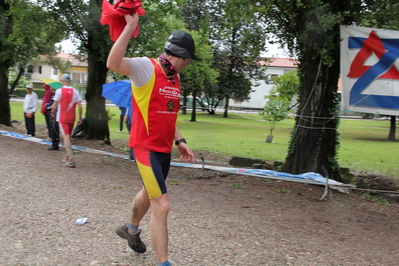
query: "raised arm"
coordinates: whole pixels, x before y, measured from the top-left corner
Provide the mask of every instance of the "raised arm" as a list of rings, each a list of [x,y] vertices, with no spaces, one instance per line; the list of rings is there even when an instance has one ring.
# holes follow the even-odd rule
[[[135,14],[131,15],[125,15],[126,23],[127,23],[122,33],[114,44],[110,52],[108,57],[107,64],[108,69],[120,74],[125,75],[130,75],[130,66],[128,60],[124,58],[125,51],[132,35],[138,24],[138,16],[136,12]]]

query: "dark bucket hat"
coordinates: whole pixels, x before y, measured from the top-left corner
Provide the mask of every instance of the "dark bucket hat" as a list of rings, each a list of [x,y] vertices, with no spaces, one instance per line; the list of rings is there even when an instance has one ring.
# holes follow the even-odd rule
[[[194,60],[199,60],[199,59],[195,54],[195,44],[191,34],[181,30],[177,30],[170,35],[167,42],[166,41],[165,46],[164,48],[165,52],[169,52],[174,55],[178,57],[185,58],[190,58]]]

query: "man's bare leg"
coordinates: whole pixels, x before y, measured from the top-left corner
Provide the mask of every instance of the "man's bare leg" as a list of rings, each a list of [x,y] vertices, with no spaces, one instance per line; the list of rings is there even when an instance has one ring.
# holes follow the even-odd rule
[[[150,204],[150,199],[149,201],[148,195],[144,187],[143,187],[135,197],[132,204],[131,214],[130,219],[130,223],[133,225],[138,226],[140,223],[142,219],[147,212],[149,208]]]
[[[158,262],[164,262],[168,260],[168,240],[167,221],[167,217],[170,207],[168,198],[168,194],[163,195],[152,199],[150,199],[151,204],[151,208],[150,229],[151,237],[154,249],[158,258]]]
[[[69,134],[67,135],[63,135],[64,144],[66,152],[66,155],[69,160],[73,159],[73,155],[70,135]]]

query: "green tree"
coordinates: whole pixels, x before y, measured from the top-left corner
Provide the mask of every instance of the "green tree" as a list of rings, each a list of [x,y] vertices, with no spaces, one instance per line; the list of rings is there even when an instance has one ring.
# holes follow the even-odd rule
[[[280,43],[287,46],[292,54],[296,54],[300,63],[298,69],[300,80],[299,106],[287,156],[283,171],[293,173],[315,172],[326,174],[331,178],[342,180],[337,159],[337,150],[339,146],[339,134],[337,130],[339,122],[339,101],[337,93],[337,85],[340,72],[339,47],[340,43],[339,28],[340,24],[350,25],[358,20],[359,16],[373,1],[368,1],[306,0],[301,1],[269,0],[260,1],[250,0],[251,4],[258,7],[263,16],[262,22],[268,25],[269,31],[279,38]]]
[[[260,60],[260,53],[264,47],[265,34],[262,25],[258,21],[252,9],[244,3],[236,3],[233,5],[228,1],[213,1],[205,0],[197,1],[187,0],[182,11],[186,25],[189,29],[196,30],[209,28],[209,41],[213,47],[213,61],[212,68],[216,69],[219,73],[217,84],[208,84],[203,92],[213,108],[210,112],[214,112],[219,102],[225,98],[225,108],[224,117],[228,117],[228,105],[229,99],[247,100],[254,84],[252,82],[262,78],[264,69],[258,63]]]
[[[186,106],[186,96],[191,94],[194,100],[198,96],[203,96],[211,88],[213,88],[217,81],[216,79],[219,74],[217,69],[212,67],[212,60],[213,58],[209,39],[211,22],[210,24],[210,11],[203,8],[207,4],[207,0],[194,1],[190,0],[184,0],[179,2],[179,9],[186,28],[192,32],[196,31],[199,34],[192,34],[195,36],[199,36],[201,38],[196,37],[195,40],[198,55],[201,60],[200,62],[192,62],[190,66],[183,71],[182,78],[182,93],[184,97],[183,101],[183,105]],[[196,121],[196,107],[197,101],[192,101],[192,112],[190,121]],[[210,105],[208,111],[211,114],[215,114],[215,109]],[[183,114],[186,114],[186,110],[183,108]],[[197,69],[194,72],[193,69]]]
[[[273,130],[275,129],[276,123],[281,121],[285,119],[287,117],[288,113],[288,108],[290,103],[287,99],[274,97],[273,95],[270,95],[266,97],[268,100],[266,104],[263,109],[264,110],[258,114],[264,118],[268,123],[269,121],[270,129],[270,135],[267,136],[267,138],[266,142],[271,143],[273,138]]]
[[[53,1],[47,0],[43,0],[43,5],[57,13],[62,20],[68,27],[68,35],[72,35],[73,41],[77,43],[80,57],[88,61],[88,76],[86,93],[85,97],[86,101],[86,116],[88,127],[83,138],[102,140],[106,143],[110,143],[108,123],[108,115],[105,108],[105,99],[101,96],[102,90],[102,86],[106,81],[107,74],[108,70],[106,66],[107,55],[112,45],[107,28],[100,24],[101,8],[102,0],[96,0],[83,1],[77,0],[59,0]]]
[[[105,107],[105,99],[101,96],[102,92],[102,85],[105,83],[108,72],[106,65],[108,55],[113,43],[110,41],[108,26],[104,26],[100,24],[101,8],[102,0],[92,0],[88,1],[74,0],[43,0],[44,4],[58,13],[68,26],[73,41],[77,43],[80,56],[88,61],[88,80],[86,92],[87,109],[86,114],[88,125],[88,129],[84,138],[104,140],[106,143],[110,143],[110,135],[108,125],[108,116]],[[175,3],[169,2],[147,1],[143,7],[147,12],[145,16],[140,17],[140,32],[137,38],[131,41],[126,52],[126,57],[139,56],[146,56],[151,57],[158,56],[163,51],[163,46],[175,24],[173,15],[176,10]],[[110,76],[116,76],[111,73]]]
[[[57,20],[57,18],[51,10],[44,10],[39,6],[33,2],[20,0],[9,1],[5,0],[0,0],[0,96],[0,124],[11,125],[11,119],[9,101],[9,93],[8,86],[9,80],[8,76],[10,71],[15,65],[19,65],[18,74],[11,86],[11,88],[15,87],[23,73],[26,63],[34,59],[39,57],[39,53],[47,55],[55,54],[55,43],[59,42],[64,36],[62,28],[65,26]]]
[[[290,104],[289,108],[288,106],[288,111],[293,109],[299,103],[296,99],[298,97],[299,93],[300,85],[300,81],[298,77],[297,72],[298,71],[294,70],[286,73],[280,76],[273,78],[274,84],[275,84],[271,91],[270,90],[270,95],[276,95],[278,99],[283,99],[287,100]],[[294,96],[298,96],[295,98],[294,97]]]
[[[196,55],[202,60],[198,61],[191,60],[189,65],[183,71],[181,75],[182,92],[183,96],[187,96],[191,93],[194,99],[196,99],[197,95],[201,95],[210,84],[216,83],[216,79],[219,74],[217,70],[211,67],[212,63],[212,48],[209,44],[208,35],[209,37],[209,21],[204,16],[201,20],[195,21],[190,24],[190,20],[185,24],[196,31],[188,31],[192,34],[196,47]],[[197,102],[193,99],[192,105],[191,122],[196,122],[196,106]],[[191,7],[186,4],[192,1],[188,1],[181,9],[183,13],[190,13],[186,11]],[[212,109],[207,111],[212,113]],[[186,112],[183,109],[183,114]],[[195,9],[192,6],[191,9]]]
[[[278,98],[284,98],[290,102],[291,102],[293,98],[295,95],[299,95],[300,83],[296,70],[294,70],[286,73],[280,76],[273,78],[274,83],[274,87],[273,88],[270,92],[270,94],[276,94]]]
[[[218,81],[218,95],[224,95],[224,112],[223,117],[228,118],[229,99],[232,99],[240,101],[244,101],[248,99],[253,86],[258,86],[257,81],[264,78],[264,70],[259,63],[261,61],[260,54],[264,50],[265,40],[265,33],[263,25],[259,21],[256,11],[257,9],[250,6],[245,2],[219,1],[214,2],[213,19],[213,26],[214,30],[211,39],[213,41],[215,58],[214,67],[220,70],[220,74]]]
[[[183,92],[191,91],[194,99],[203,92],[209,83],[215,83],[218,73],[216,70],[211,68],[211,62],[212,58],[211,47],[207,43],[207,35],[200,32],[196,33],[191,31],[196,44],[196,54],[202,61],[197,61],[191,60],[190,65],[186,67],[183,71],[181,75],[181,81]],[[195,123],[196,119],[196,101],[193,99],[193,103],[191,117],[190,121]]]

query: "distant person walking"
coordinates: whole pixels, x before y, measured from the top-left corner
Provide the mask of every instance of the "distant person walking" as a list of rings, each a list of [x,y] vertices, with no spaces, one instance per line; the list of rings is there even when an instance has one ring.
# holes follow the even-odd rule
[[[24,108],[24,114],[25,124],[27,132],[26,135],[35,137],[35,112],[37,111],[38,103],[38,98],[37,94],[33,91],[33,89],[31,85],[29,85],[25,88],[27,93],[24,99],[23,110]]]
[[[79,126],[82,122],[82,105],[81,103],[82,99],[80,93],[75,88],[71,87],[71,78],[69,74],[63,74],[61,80],[63,87],[55,91],[54,102],[52,106],[52,116],[56,116],[56,120],[59,124],[60,133],[63,137],[64,144],[66,152],[66,156],[64,160],[66,166],[72,168],[76,167],[75,161],[73,157],[73,154],[71,142],[71,133],[72,133],[76,117],[76,105],[78,105],[79,118],[77,123]]]

